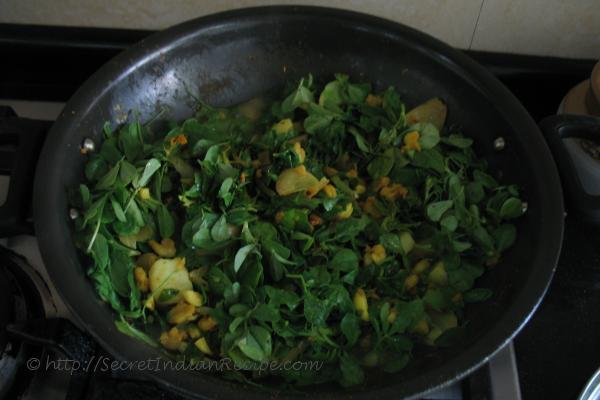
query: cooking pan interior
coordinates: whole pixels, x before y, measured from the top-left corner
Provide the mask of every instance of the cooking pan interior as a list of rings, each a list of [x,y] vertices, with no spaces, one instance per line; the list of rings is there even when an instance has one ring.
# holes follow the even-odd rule
[[[560,187],[550,155],[535,125],[515,99],[497,82],[464,56],[433,39],[407,28],[379,19],[328,9],[277,7],[234,12],[200,19],[171,29],[145,41],[110,62],[78,91],[54,126],[45,146],[36,177],[36,225],[43,254],[54,282],[82,324],[116,356],[129,359],[147,359],[158,355],[157,351],[116,331],[110,307],[100,302],[71,241],[65,190],[82,181],[82,169],[86,159],[77,149],[84,138],[90,137],[100,142],[103,123],[108,120],[115,126],[126,119],[128,111],[136,112],[144,122],[164,108],[169,109],[168,117],[178,119],[190,116],[195,97],[214,105],[227,106],[239,103],[312,73],[318,78],[330,78],[336,72],[348,73],[353,79],[372,82],[379,91],[393,84],[409,108],[432,97],[441,97],[449,105],[448,123],[461,126],[464,133],[474,139],[477,153],[488,160],[494,174],[503,182],[513,182],[519,185],[530,209],[518,223],[518,241],[498,265],[480,279],[478,285],[494,289],[492,300],[468,307],[466,335],[456,346],[427,353],[396,376],[374,374],[370,385],[353,391],[355,396],[379,393],[400,396],[422,391],[459,376],[477,366],[509,339],[533,311],[549,282],[554,268],[562,233],[562,205]],[[166,383],[196,394],[232,398],[259,395],[252,389],[240,391],[238,385],[176,371],[155,373]],[[494,151],[493,140],[503,136],[507,144],[503,152]],[[318,388],[320,395],[341,393],[339,387]]]

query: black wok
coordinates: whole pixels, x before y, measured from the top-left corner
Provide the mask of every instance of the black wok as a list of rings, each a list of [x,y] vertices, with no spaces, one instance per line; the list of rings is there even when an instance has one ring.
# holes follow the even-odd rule
[[[503,181],[518,183],[530,207],[518,224],[518,241],[498,265],[482,278],[479,284],[493,289],[495,294],[490,301],[467,308],[467,334],[456,346],[423,354],[397,375],[374,375],[364,387],[351,389],[353,398],[411,397],[460,378],[482,364],[513,337],[532,315],[548,286],[557,262],[563,232],[563,199],[558,174],[549,150],[538,128],[514,96],[485,70],[463,54],[428,36],[390,21],[345,11],[307,7],[270,7],[240,10],[197,19],[152,36],[112,60],[90,78],[71,99],[49,133],[37,168],[34,192],[34,216],[36,232],[44,259],[53,282],[79,322],[117,359],[144,360],[160,356],[161,352],[116,331],[111,309],[101,302],[85,272],[71,238],[65,189],[80,183],[86,156],[80,155],[80,146],[85,137],[100,142],[103,122],[110,121],[115,126],[126,118],[126,111],[136,110],[145,121],[165,107],[171,110],[169,117],[178,119],[191,115],[192,95],[215,105],[234,105],[310,73],[321,77],[341,72],[372,82],[380,89],[394,84],[409,107],[435,96],[445,99],[449,110],[449,123],[461,125],[465,133],[474,138],[477,152],[487,159],[493,172]],[[265,398],[265,391],[222,380],[214,375],[168,370],[149,374],[169,388],[205,398]],[[325,398],[346,397],[349,391],[332,386],[303,389]],[[285,391],[274,391],[269,396],[290,397],[302,395]],[[507,145],[500,151],[494,148],[494,140],[501,136]]]

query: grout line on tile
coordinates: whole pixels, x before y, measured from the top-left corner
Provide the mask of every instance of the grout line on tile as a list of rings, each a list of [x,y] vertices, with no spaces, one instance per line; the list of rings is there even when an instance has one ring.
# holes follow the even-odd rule
[[[481,15],[485,0],[482,0],[475,24],[471,38],[468,48],[469,49],[471,49],[474,39],[477,29],[479,20]]]

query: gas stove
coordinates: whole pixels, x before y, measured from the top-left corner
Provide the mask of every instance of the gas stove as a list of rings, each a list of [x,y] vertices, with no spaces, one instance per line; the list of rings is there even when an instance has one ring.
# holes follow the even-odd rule
[[[13,236],[0,242],[0,280],[9,285],[0,287],[0,292],[9,292],[6,314],[11,325],[9,334],[0,333],[0,350],[4,349],[0,361],[0,398],[42,399],[136,399],[179,399],[178,394],[167,392],[148,381],[138,370],[110,368],[111,357],[77,326],[49,280],[34,235]],[[591,375],[600,365],[600,345],[597,340],[600,322],[600,233],[567,215],[564,246],[557,271],[550,289],[541,306],[517,338],[483,366],[459,383],[427,395],[426,399],[504,399],[575,398]],[[65,102],[78,86],[101,65],[117,53],[151,32],[137,31],[0,25],[0,51],[4,56],[0,68],[0,106],[8,106],[20,117],[52,121],[59,115]],[[588,77],[594,62],[586,60],[570,60],[476,52],[467,52],[499,78],[517,96],[536,121],[554,113],[568,89]],[[8,176],[0,176],[0,203],[5,199],[10,180]]]

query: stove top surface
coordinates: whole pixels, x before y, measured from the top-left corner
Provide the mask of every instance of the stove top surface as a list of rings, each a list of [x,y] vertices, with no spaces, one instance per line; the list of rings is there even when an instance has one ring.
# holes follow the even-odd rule
[[[492,399],[517,398],[522,394],[523,399],[552,398],[575,398],[600,364],[600,344],[596,338],[600,328],[600,232],[567,215],[563,248],[556,274],[547,295],[536,313],[511,346],[461,384],[427,397],[441,399]],[[59,114],[64,103],[77,87],[103,63],[128,46],[149,34],[145,31],[33,27],[18,27],[11,25],[0,25],[0,51],[4,56],[0,68],[0,100],[0,105],[10,104],[20,116],[52,120]],[[588,77],[594,63],[590,60],[569,60],[476,52],[466,52],[499,78],[518,98],[536,121],[555,113],[562,98],[571,87]],[[22,398],[64,398],[68,391],[70,398],[96,399],[107,398],[172,398],[147,382],[140,383],[139,377],[103,372],[91,375],[79,373],[72,377],[68,370],[52,374],[36,374],[36,388]],[[3,243],[26,257],[43,278],[47,280],[35,238],[20,235]],[[52,307],[47,306],[47,316],[68,317],[68,311],[50,286]],[[109,357],[92,343],[94,357]],[[0,199],[7,182],[0,182]],[[46,353],[46,361],[56,356]],[[511,379],[520,385],[510,385]],[[82,334],[73,329],[73,335]]]

